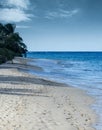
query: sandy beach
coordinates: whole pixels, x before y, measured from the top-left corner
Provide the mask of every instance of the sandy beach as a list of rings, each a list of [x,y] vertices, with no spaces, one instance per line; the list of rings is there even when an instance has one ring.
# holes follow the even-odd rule
[[[31,67],[31,68],[36,70],[39,71],[43,71],[40,67],[32,66],[28,66],[27,63],[27,59],[18,58],[13,61],[13,65],[12,63],[8,63],[0,65],[0,130],[94,130],[93,126],[96,120],[96,116],[94,112],[91,108],[90,106],[94,101],[94,99],[93,99],[86,94],[86,92],[76,88],[62,84],[53,82],[46,79],[29,74],[19,70],[21,69],[25,70]]]

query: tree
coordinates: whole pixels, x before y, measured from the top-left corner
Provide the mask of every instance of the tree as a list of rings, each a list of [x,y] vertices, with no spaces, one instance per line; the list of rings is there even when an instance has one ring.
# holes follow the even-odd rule
[[[21,56],[21,55],[26,53],[27,51],[27,46],[23,43],[23,39],[20,37],[18,33],[13,33],[9,34],[6,38],[5,43],[6,48],[11,50],[15,52]]]
[[[19,33],[15,32],[16,25],[14,24],[9,23],[4,25],[1,23],[0,24],[0,48],[5,48],[9,50],[14,52],[15,54],[15,56],[21,56],[26,55],[27,50],[27,46],[23,43],[23,41],[22,37],[20,37]]]
[[[5,30],[4,32],[4,27],[2,23],[0,23],[0,47],[3,47],[5,42],[5,37],[4,39],[5,36],[5,32],[4,34]]]
[[[12,35],[15,31],[16,26],[17,25],[13,24],[7,23],[9,24],[5,24],[4,26],[6,34],[7,35],[11,34],[12,32]]]

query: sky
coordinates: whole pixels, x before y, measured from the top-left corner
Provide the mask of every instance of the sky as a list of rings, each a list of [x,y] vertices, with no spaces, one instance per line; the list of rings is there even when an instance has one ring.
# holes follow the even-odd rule
[[[24,42],[27,46],[29,51],[102,51],[102,0],[0,0],[0,22],[4,24],[7,23],[15,23],[16,25],[16,30],[22,37],[24,41]]]

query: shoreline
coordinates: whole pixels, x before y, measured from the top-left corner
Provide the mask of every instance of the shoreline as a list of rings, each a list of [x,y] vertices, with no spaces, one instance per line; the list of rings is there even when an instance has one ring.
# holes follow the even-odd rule
[[[4,64],[0,65],[0,103],[1,107],[0,114],[0,125],[1,123],[0,129],[7,130],[11,129],[14,130],[16,129],[21,130],[75,130],[95,130],[95,129],[91,127],[96,123],[96,115],[94,111],[90,108],[90,105],[93,104],[94,100],[90,96],[86,94],[86,92],[80,89],[69,86],[69,87],[59,83],[54,82],[38,77],[35,76],[22,71],[19,71],[20,68],[25,70],[29,68],[29,65],[28,67],[26,66],[27,60],[22,58],[18,59],[19,60],[18,64],[16,59],[14,64]],[[39,69],[35,66],[32,68],[38,71],[41,71],[41,68]],[[25,64],[21,66],[21,62]]]

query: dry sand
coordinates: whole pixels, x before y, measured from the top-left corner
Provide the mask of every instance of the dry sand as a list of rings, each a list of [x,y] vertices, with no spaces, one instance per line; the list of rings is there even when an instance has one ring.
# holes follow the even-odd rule
[[[65,86],[62,84],[56,83],[37,77],[31,75],[24,72],[18,70],[19,67],[23,68],[23,63],[21,66],[20,62],[24,60],[19,59],[21,60],[19,63],[15,62],[15,64],[4,64],[0,66],[0,130],[93,130],[95,129],[91,126],[95,123],[96,116],[89,106],[93,103],[93,99],[87,95],[84,91],[71,87]]]

